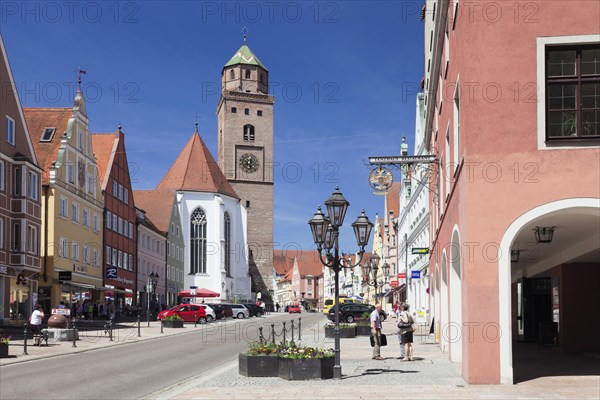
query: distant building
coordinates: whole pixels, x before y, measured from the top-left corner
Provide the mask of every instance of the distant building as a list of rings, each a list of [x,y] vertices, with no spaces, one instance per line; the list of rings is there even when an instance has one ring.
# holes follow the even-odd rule
[[[167,304],[166,284],[167,280],[166,248],[167,242],[166,234],[160,231],[146,215],[143,210],[136,208],[137,216],[138,241],[137,250],[139,273],[137,277],[139,304],[142,310],[154,312],[152,311]],[[150,276],[158,277],[155,286],[150,282]]]

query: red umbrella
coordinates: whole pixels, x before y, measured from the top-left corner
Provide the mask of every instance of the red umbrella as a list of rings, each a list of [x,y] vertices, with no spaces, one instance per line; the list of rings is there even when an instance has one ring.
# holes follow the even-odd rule
[[[196,295],[194,296],[190,294],[190,290],[186,290],[178,292],[178,297],[220,297],[220,294],[218,293],[205,288],[199,288],[197,289],[196,290]]]

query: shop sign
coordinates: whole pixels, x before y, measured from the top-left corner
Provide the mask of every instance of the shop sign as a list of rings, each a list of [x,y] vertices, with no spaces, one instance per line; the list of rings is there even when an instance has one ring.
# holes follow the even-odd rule
[[[106,278],[109,279],[117,279],[118,274],[117,273],[117,268],[107,268],[106,271]]]
[[[421,271],[413,271],[415,270],[411,271],[411,278],[414,279],[420,279],[421,276],[420,275]]]
[[[406,277],[406,273],[399,273],[398,272],[397,277],[401,279],[405,279]]]
[[[393,287],[397,287],[399,283],[398,280],[391,280],[390,282],[390,286]]]
[[[61,281],[71,281],[72,279],[72,272],[70,271],[59,271],[58,274],[58,280]]]
[[[411,253],[414,255],[425,254],[429,254],[429,248],[419,247],[415,247],[411,248]]]
[[[55,308],[51,310],[51,313],[54,315],[61,315],[70,316],[70,314],[71,310],[69,308],[57,309],[59,308]]]

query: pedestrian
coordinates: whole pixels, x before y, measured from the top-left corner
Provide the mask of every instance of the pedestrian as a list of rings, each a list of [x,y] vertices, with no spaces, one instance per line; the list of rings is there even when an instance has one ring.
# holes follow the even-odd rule
[[[381,335],[382,323],[380,314],[381,308],[381,304],[377,304],[375,308],[372,312],[370,316],[371,326],[372,335],[374,340],[374,344],[372,356],[373,360],[383,360],[380,354],[381,342]]]
[[[280,306],[278,302],[276,304],[276,312],[280,312]]]
[[[64,301],[60,301],[59,305],[56,307],[59,309],[65,309],[65,305]]]
[[[43,314],[42,308],[40,304],[36,304],[33,312],[30,317],[30,327],[32,331],[34,339],[34,345],[40,346],[41,338],[40,333],[42,321],[44,317],[44,312]]]
[[[401,347],[401,358],[408,361],[413,361],[413,350],[412,346],[413,340],[413,327],[414,321],[412,315],[408,312],[409,306],[408,304],[402,304],[402,311],[398,319],[398,324]],[[404,354],[402,354],[402,350],[404,350]]]
[[[398,326],[399,329],[397,333],[400,347],[400,355],[399,360],[403,360],[405,356],[405,344],[403,340],[404,336],[401,333],[400,325],[401,323],[400,316],[403,308],[405,304],[406,303],[402,302],[398,304],[397,305],[396,317]]]

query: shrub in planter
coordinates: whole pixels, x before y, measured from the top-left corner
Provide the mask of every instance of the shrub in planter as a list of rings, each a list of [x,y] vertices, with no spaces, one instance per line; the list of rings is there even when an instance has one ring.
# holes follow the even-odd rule
[[[277,353],[279,346],[271,343],[262,343],[258,342],[252,344],[246,353],[240,353],[238,358],[239,364],[239,374],[248,377],[274,377],[278,376],[278,362]]]
[[[333,378],[334,355],[333,350],[316,348],[291,346],[279,352],[279,377],[288,380],[330,379]]]
[[[356,323],[347,324],[349,323],[340,323],[340,338],[354,338],[356,335]],[[335,324],[326,324],[325,327],[325,338],[334,338],[334,332]]]
[[[7,337],[3,336],[4,337],[0,337],[0,358],[8,358],[9,344],[10,340],[10,336]]]
[[[182,318],[177,315],[170,315],[172,316],[165,317],[162,322],[163,326],[163,327],[172,328],[183,328],[183,324],[184,322]]]

